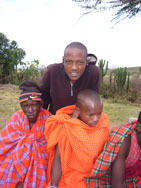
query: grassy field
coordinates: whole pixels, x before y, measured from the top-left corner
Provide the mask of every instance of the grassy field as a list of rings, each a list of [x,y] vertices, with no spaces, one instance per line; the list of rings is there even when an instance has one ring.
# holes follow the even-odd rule
[[[137,117],[139,112],[141,109],[141,104],[132,104],[126,101],[119,101],[111,99],[103,99],[104,107],[104,111],[108,114],[110,121],[110,128],[116,127],[120,125],[121,124],[128,122],[129,117]],[[19,91],[17,86],[11,85],[10,84],[8,85],[0,86],[0,129],[2,129],[10,118],[13,113],[20,109],[20,106],[18,101],[20,92]]]
[[[18,90],[13,88],[13,89],[9,86],[11,85],[7,85],[6,91],[5,88],[0,88],[0,129],[2,129],[5,125],[6,123],[10,118],[13,113],[20,109],[20,106],[18,100],[19,95],[19,91]]]
[[[141,109],[141,103],[140,105],[138,104],[132,104],[126,101],[119,101],[115,102],[111,100],[104,100],[104,111],[108,114],[110,121],[110,126],[111,128],[116,127],[124,123],[128,122],[130,116],[131,117],[138,117],[139,112]]]
[[[127,67],[127,71],[131,73],[132,74],[136,74],[136,75],[140,73],[140,71],[141,67]],[[108,74],[112,71],[116,69],[108,69]]]

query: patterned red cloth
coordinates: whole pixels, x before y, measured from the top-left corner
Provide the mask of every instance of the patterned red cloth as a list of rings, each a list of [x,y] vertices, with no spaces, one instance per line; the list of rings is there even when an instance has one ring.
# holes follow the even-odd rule
[[[131,135],[131,142],[130,151],[127,158],[126,157],[125,166],[128,167],[133,166],[137,161],[140,157],[141,151],[141,149],[138,143],[137,139],[137,135],[135,130],[134,130]]]
[[[133,178],[137,176],[140,176],[141,178],[141,148],[138,143],[137,138],[137,136],[136,131],[132,131],[134,132],[131,135],[131,145],[129,154],[125,162],[125,178]]]
[[[0,188],[14,188],[20,182],[24,181],[24,185],[23,188],[44,188],[46,184],[46,174],[48,162],[48,156],[46,152],[46,147],[47,143],[44,136],[44,128],[46,119],[51,115],[47,110],[41,109],[38,118],[36,122],[30,130],[29,127],[29,123],[27,118],[24,114],[22,110],[19,111],[14,114],[0,134]]]
[[[129,124],[122,125],[122,126],[112,131],[107,145],[103,152],[101,153],[93,167],[93,169],[90,174],[88,178],[85,179],[86,185],[87,183],[87,188],[110,188],[111,186],[111,167],[112,163],[116,157],[120,149],[125,138],[130,134],[131,134],[136,127],[137,123],[137,119]],[[136,176],[136,177],[124,180],[124,186],[127,188],[139,188],[141,184],[141,178],[140,176]]]
[[[126,179],[133,178],[139,176],[141,177],[141,159],[139,158],[134,165],[129,167],[125,169],[125,177]]]

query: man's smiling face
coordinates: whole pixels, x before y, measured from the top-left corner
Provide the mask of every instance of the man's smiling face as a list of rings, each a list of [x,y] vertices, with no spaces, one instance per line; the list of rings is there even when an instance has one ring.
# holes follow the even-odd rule
[[[64,64],[64,68],[67,75],[72,83],[76,82],[81,76],[84,72],[87,64],[87,54],[85,50],[84,49],[74,48],[69,48],[65,51],[63,60]]]

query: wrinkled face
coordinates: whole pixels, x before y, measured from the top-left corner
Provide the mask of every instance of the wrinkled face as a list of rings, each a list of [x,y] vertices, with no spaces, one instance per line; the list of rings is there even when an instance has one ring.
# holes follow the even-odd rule
[[[27,117],[28,118],[30,123],[35,123],[38,117],[41,107],[42,106],[41,101],[29,100],[25,101],[20,103],[22,109],[24,113]]]
[[[89,104],[85,105],[83,105],[83,108],[82,106],[79,112],[79,116],[80,120],[87,124],[88,126],[93,127],[97,125],[99,121],[103,108],[103,106],[100,102],[100,104],[94,104],[93,102],[89,102]]]
[[[63,63],[64,61],[64,68],[67,75],[72,83],[73,83],[79,79],[84,72],[87,64],[87,54],[85,50],[83,49],[73,48],[70,48],[66,49],[66,50],[64,54]]]

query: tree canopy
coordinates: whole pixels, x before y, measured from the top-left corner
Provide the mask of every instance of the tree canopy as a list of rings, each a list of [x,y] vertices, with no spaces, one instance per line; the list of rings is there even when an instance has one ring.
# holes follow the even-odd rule
[[[18,45],[16,41],[14,41],[14,40],[10,42],[9,38],[8,40],[7,37],[2,33],[0,33],[0,79],[3,80],[1,79],[5,80],[5,76],[6,77],[11,74],[12,71],[17,70],[17,66],[22,64],[22,58],[23,60],[26,54],[24,50],[20,48],[18,48]]]
[[[135,16],[140,13],[141,13],[141,0],[71,0],[73,1],[80,5],[80,6],[86,10],[87,10],[87,14],[88,13],[94,10],[98,10],[100,11],[109,9],[110,10],[115,10],[114,20],[118,20],[116,21],[118,22],[125,18],[131,18]]]

